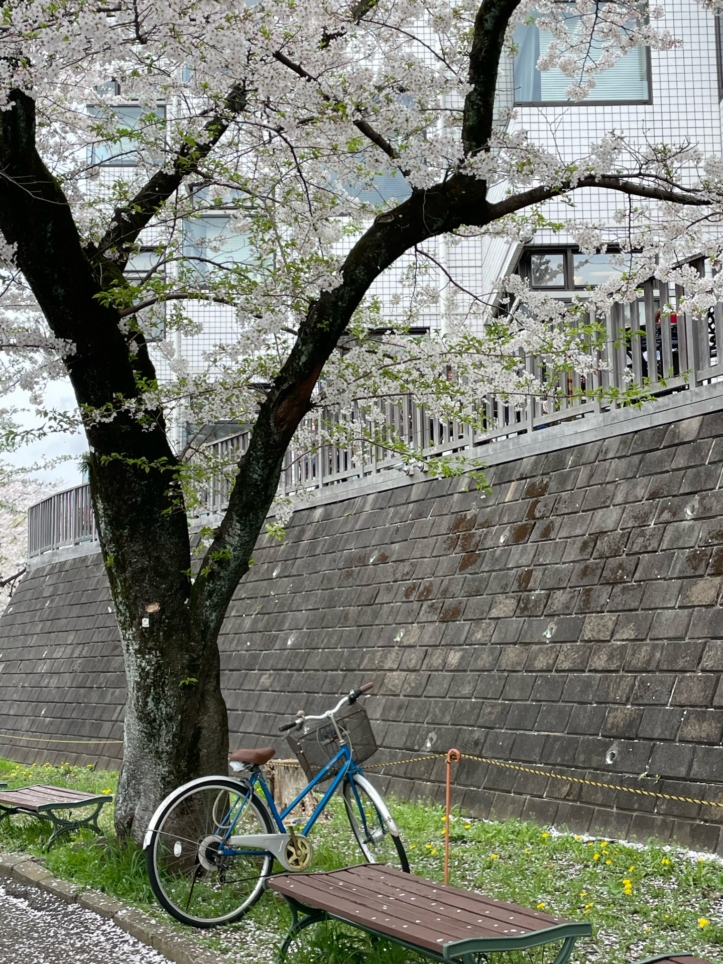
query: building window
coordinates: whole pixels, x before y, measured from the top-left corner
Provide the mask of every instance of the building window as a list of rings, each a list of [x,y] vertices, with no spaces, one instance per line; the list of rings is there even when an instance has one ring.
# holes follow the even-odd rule
[[[393,175],[377,175],[370,186],[362,188],[357,185],[349,184],[344,185],[345,189],[349,195],[359,201],[378,207],[383,206],[386,202],[393,201],[398,203],[405,200],[411,196],[412,191],[407,181],[400,172]]]
[[[527,249],[520,262],[519,271],[522,277],[527,278],[531,288],[540,290],[563,291],[584,290],[621,277],[625,269],[620,262],[620,256],[612,252],[591,254],[580,253],[571,248]]]
[[[570,103],[566,91],[575,80],[556,68],[544,71],[537,70],[537,61],[546,54],[554,38],[550,32],[533,22],[518,26],[514,38],[517,51],[514,60],[515,104],[543,104]],[[650,98],[648,49],[640,46],[629,51],[617,60],[613,66],[595,75],[596,84],[581,104],[615,103],[648,103]],[[582,28],[582,17],[571,12],[563,15],[567,31],[573,40]],[[600,60],[606,45],[602,39],[598,40],[593,36],[588,55],[595,60]],[[572,4],[561,4],[561,6],[573,9]]]
[[[723,100],[723,16],[719,13],[715,15],[715,26],[716,48],[719,97]]]
[[[124,275],[131,284],[143,284],[151,275],[160,273],[165,280],[165,269],[159,266],[163,256],[157,248],[147,247],[133,253],[128,260]],[[165,340],[166,334],[166,307],[164,302],[149,307],[135,313],[146,340],[150,342],[159,342]],[[152,298],[152,291],[147,294]],[[141,296],[141,301],[146,300]]]
[[[90,105],[87,110],[91,115],[97,117],[100,125],[105,128],[108,120],[108,111],[114,113],[116,129],[114,136],[100,141],[89,148],[89,164],[96,165],[123,167],[132,167],[137,165],[139,160],[138,148],[144,139],[155,139],[157,133],[153,128],[160,126],[165,129],[166,108],[162,105],[157,106],[154,112],[138,105],[120,105],[106,108]]]
[[[208,215],[195,218],[188,218],[184,221],[183,248],[184,257],[189,259],[189,267],[200,278],[205,278],[214,267],[230,268],[241,265],[258,268],[258,261],[247,234],[234,232],[231,218],[227,215]]]

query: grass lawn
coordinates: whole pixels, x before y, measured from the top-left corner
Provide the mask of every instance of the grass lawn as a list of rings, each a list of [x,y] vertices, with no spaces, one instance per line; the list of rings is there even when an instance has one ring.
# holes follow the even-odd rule
[[[574,920],[590,920],[594,937],[578,941],[572,960],[576,964],[620,964],[674,951],[687,951],[720,964],[723,960],[723,863],[716,858],[650,844],[644,847],[547,831],[535,825],[514,821],[498,823],[469,819],[457,813],[451,823],[451,883]],[[110,806],[100,820],[108,839],[100,843],[91,834],[61,839],[47,855],[41,849],[49,831],[38,821],[15,818],[0,823],[0,851],[29,852],[40,856],[53,874],[99,890],[165,918],[155,903],[146,878],[144,854],[136,848],[121,849],[113,840]],[[425,959],[382,941],[373,943],[360,932],[330,924],[308,929],[288,958],[290,964],[419,964]],[[232,956],[237,964],[273,962],[275,946],[286,932],[291,918],[281,900],[267,893],[243,922],[222,929],[199,933],[200,941]],[[444,815],[439,806],[396,801],[392,807],[402,830],[413,871],[427,878],[443,879]],[[99,792],[115,792],[116,774],[75,767],[27,766],[0,760],[0,780],[14,787],[35,783],[48,783]],[[343,812],[337,808],[331,819],[312,834],[315,850],[314,869],[329,869],[361,861]],[[492,964],[544,964],[553,958],[549,950],[492,956]]]

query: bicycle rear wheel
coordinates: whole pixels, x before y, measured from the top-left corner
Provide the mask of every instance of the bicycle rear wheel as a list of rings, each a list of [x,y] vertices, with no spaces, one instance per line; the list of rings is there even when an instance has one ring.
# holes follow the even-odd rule
[[[383,863],[400,869],[409,873],[410,867],[404,846],[398,834],[392,832],[393,821],[383,800],[374,790],[370,790],[354,777],[344,781],[343,798],[352,831],[366,860],[370,863]]]
[[[235,921],[242,917],[261,896],[265,879],[271,873],[273,858],[269,853],[237,853],[223,841],[230,834],[274,833],[274,828],[268,811],[249,785],[222,777],[209,777],[205,782],[194,782],[187,792],[173,798],[158,821],[147,850],[147,864],[151,886],[161,905],[181,923],[200,928],[208,928]]]

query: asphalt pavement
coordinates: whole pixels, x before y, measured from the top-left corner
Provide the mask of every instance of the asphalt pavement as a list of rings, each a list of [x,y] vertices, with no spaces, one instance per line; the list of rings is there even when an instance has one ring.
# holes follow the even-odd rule
[[[113,922],[77,905],[68,905],[55,896],[10,880],[4,880],[0,885],[0,964],[169,964],[167,959],[119,929]]]

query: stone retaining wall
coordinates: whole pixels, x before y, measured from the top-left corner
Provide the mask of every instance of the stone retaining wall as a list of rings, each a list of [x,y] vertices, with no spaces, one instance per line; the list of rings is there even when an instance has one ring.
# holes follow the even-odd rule
[[[283,545],[264,540],[255,554],[256,563],[233,599],[223,630],[224,683],[234,742],[264,743],[277,737],[277,723],[303,706],[309,713],[327,707],[338,693],[370,679],[376,695],[367,703],[382,751],[371,763],[451,748],[517,767],[464,760],[456,770],[456,801],[476,814],[522,817],[622,837],[675,839],[701,849],[723,849],[723,809],[677,798],[723,802],[723,609],[720,604],[723,573],[723,412],[714,412],[492,466],[492,496],[466,490],[465,480],[424,481],[297,511]],[[25,578],[0,624],[0,753],[20,759],[114,762],[119,758],[120,744],[39,743],[36,739],[120,739],[123,696],[122,665],[104,573],[97,554],[36,568]],[[445,764],[432,759],[391,769],[379,779],[399,793],[439,797]],[[596,782],[647,791],[648,795],[601,787]]]

